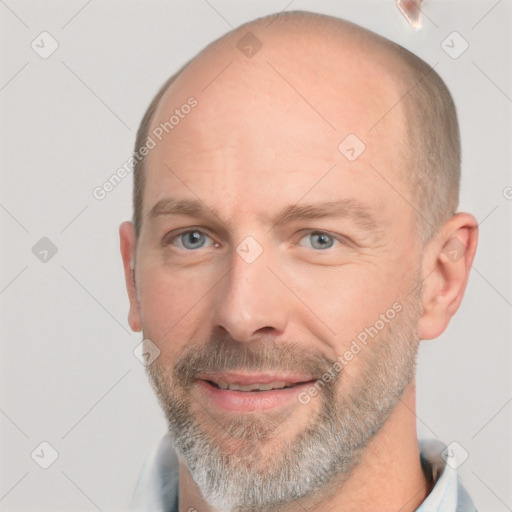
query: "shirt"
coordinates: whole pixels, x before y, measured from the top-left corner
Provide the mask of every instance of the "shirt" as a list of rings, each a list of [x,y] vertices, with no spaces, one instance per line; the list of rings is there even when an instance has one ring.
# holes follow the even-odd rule
[[[167,433],[155,446],[146,460],[137,483],[130,508],[131,511],[150,512],[178,512],[178,492],[179,488],[178,473],[178,459],[170,437]],[[446,462],[441,455],[446,446],[438,440],[429,439],[419,441],[420,459],[421,465],[427,479],[435,482],[430,494],[415,512],[478,512],[473,503],[460,481],[456,470],[457,464],[453,456]]]

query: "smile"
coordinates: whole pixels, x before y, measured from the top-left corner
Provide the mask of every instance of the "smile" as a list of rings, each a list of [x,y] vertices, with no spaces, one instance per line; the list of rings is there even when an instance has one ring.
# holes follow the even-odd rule
[[[201,392],[201,400],[205,400],[211,406],[217,409],[242,412],[248,412],[280,407],[293,403],[294,400],[298,402],[298,395],[308,387],[314,384],[316,378],[310,375],[292,374],[251,374],[229,373],[219,373],[217,374],[202,374],[197,377],[196,383]]]
[[[288,385],[284,382],[273,382],[269,384],[255,384],[247,385],[243,386],[235,383],[231,383],[220,381],[216,382],[212,381],[208,381],[212,384],[220,389],[227,390],[225,389],[240,391],[268,391],[274,389],[279,389],[288,388],[294,386],[294,384]]]

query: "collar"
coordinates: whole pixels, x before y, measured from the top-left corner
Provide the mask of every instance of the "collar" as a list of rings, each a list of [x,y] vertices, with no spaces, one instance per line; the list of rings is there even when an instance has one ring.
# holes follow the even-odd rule
[[[477,512],[477,511],[471,499],[459,480],[456,469],[458,466],[455,455],[452,450],[447,450],[447,446],[436,439],[419,440],[420,458],[423,470],[428,480],[436,482],[433,489],[417,510],[416,512]]]

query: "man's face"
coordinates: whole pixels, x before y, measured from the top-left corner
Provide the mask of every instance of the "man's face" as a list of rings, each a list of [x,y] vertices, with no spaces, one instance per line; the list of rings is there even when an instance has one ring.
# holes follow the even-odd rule
[[[304,48],[300,67],[286,53],[264,49],[250,61],[235,48],[210,57],[181,74],[157,110],[152,127],[164,121],[193,95],[199,103],[151,152],[146,162],[143,223],[136,254],[136,280],[143,332],[162,352],[147,370],[165,412],[179,454],[207,500],[227,508],[242,504],[263,507],[305,495],[328,484],[337,475],[346,476],[356,463],[363,448],[384,423],[412,377],[418,341],[415,330],[420,313],[417,284],[420,256],[411,193],[403,176],[405,166],[398,142],[406,139],[400,105],[389,111],[399,98],[387,76],[373,66],[347,54],[338,57],[347,67],[334,73],[327,57],[323,64],[313,49]],[[339,152],[338,145],[350,134],[355,134],[367,147],[354,161],[352,151]],[[251,379],[287,390],[223,390],[226,384],[247,383]]]

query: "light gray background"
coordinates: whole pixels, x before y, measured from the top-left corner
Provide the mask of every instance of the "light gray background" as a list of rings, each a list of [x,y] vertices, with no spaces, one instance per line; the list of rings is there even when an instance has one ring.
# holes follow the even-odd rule
[[[146,454],[167,428],[142,368],[132,352],[142,335],[131,333],[126,320],[128,307],[119,252],[118,225],[131,216],[131,174],[101,202],[92,197],[92,189],[107,180],[130,156],[138,123],[153,94],[168,76],[208,43],[233,27],[258,16],[286,9],[313,10],[350,19],[396,41],[434,65],[450,87],[459,110],[463,144],[463,176],[461,209],[471,211],[481,223],[479,247],[463,306],[444,335],[435,341],[423,342],[420,355],[417,412],[420,437],[437,437],[445,442],[458,441],[470,454],[459,473],[480,511],[504,512],[512,509],[511,478],[511,331],[512,291],[510,282],[512,189],[511,162],[511,1],[426,0],[423,30],[412,31],[392,0],[364,1],[249,1],[193,0],[177,2],[0,0],[1,67],[0,71],[1,159],[0,218],[1,383],[0,406],[1,450],[0,511],[46,511],[125,510]],[[48,441],[60,455],[54,464],[44,471],[29,456],[42,441]],[[42,31],[48,31],[59,44],[56,53],[43,60],[30,46]],[[455,30],[470,44],[467,52],[453,60],[439,45]],[[59,248],[57,254],[43,264],[32,252],[33,245],[46,236]]]

